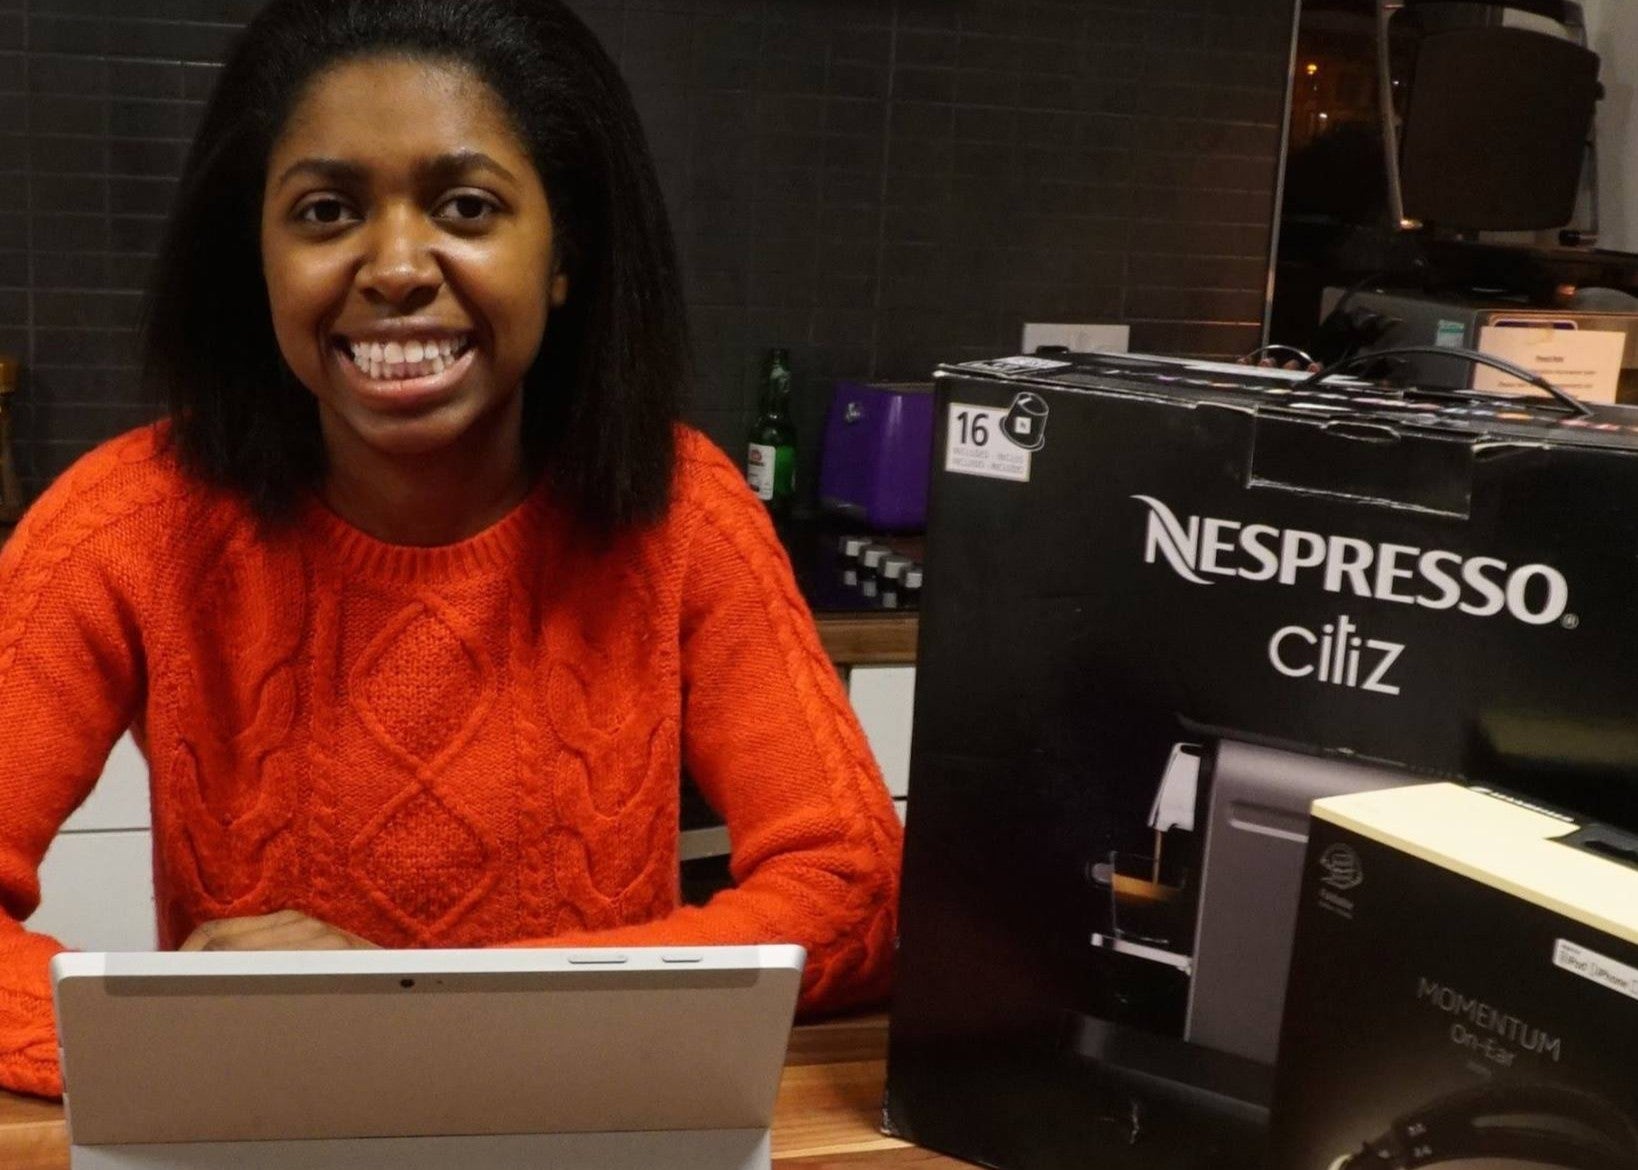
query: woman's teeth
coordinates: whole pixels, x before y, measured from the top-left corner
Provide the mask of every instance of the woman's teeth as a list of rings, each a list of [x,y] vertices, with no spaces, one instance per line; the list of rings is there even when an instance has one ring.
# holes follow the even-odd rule
[[[352,342],[347,347],[355,365],[370,378],[382,380],[406,380],[439,374],[455,362],[470,345],[468,338],[458,340],[444,339],[412,340],[405,342]]]

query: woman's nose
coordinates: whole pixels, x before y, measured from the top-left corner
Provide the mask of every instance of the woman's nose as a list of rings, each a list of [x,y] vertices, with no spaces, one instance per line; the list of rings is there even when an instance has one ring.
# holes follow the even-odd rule
[[[442,271],[433,249],[433,229],[417,209],[393,209],[382,210],[368,230],[368,252],[357,279],[366,296],[395,308],[413,310],[434,297],[443,281]]]

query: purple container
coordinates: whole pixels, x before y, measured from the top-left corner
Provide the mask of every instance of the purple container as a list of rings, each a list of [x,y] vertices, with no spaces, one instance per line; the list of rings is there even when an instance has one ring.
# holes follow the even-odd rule
[[[851,517],[875,529],[897,531],[917,530],[925,526],[932,452],[934,398],[930,384],[873,384],[839,381],[835,387],[826,426],[820,473],[819,495],[822,508]]]

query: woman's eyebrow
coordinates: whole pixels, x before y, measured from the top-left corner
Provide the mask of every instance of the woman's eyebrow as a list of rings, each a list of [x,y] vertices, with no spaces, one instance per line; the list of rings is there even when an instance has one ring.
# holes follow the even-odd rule
[[[278,177],[275,187],[282,186],[296,175],[307,174],[338,185],[357,184],[363,181],[367,174],[366,168],[337,158],[302,158],[284,170]]]
[[[420,177],[440,181],[450,181],[476,170],[487,170],[514,184],[518,181],[514,174],[489,155],[474,149],[466,149],[443,154],[420,165],[416,169]]]
[[[418,164],[415,169],[418,178],[427,181],[446,183],[477,170],[488,170],[510,182],[517,183],[516,176],[492,157],[478,150],[462,150],[443,154]],[[336,185],[359,185],[367,180],[370,171],[362,165],[336,158],[313,157],[301,159],[290,165],[279,175],[275,187],[281,186],[297,175],[308,175]]]

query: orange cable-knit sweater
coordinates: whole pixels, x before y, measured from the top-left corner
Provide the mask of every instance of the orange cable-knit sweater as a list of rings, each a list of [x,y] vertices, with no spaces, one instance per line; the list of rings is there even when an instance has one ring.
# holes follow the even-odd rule
[[[890,974],[901,832],[880,775],[765,515],[731,462],[695,432],[682,431],[674,502],[663,522],[598,549],[579,541],[544,487],[487,531],[453,546],[416,549],[377,542],[309,499],[297,524],[265,529],[238,499],[186,478],[148,427],[107,443],[78,462],[36,503],[0,554],[0,1086],[48,1096],[61,1093],[47,966],[61,944],[21,926],[39,902],[38,866],[60,825],[88,795],[116,738],[130,726],[149,760],[160,945],[175,948],[203,921],[295,909],[388,947],[479,946],[541,941],[619,945],[793,942],[808,947],[803,1010],[829,1010],[882,997]],[[678,906],[678,778],[685,769],[730,827],[734,886],[701,908]]]

